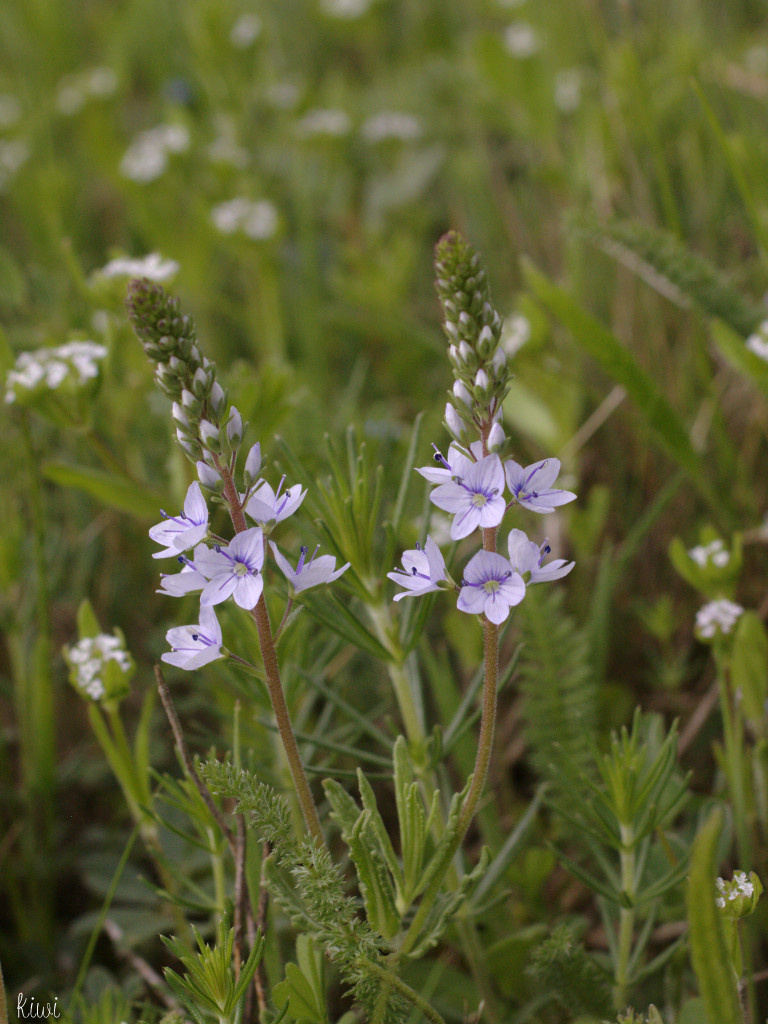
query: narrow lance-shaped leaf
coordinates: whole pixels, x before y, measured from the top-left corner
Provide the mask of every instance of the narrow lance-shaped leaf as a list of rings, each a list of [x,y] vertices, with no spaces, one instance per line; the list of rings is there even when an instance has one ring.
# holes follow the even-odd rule
[[[694,843],[686,898],[690,931],[691,958],[705,1007],[708,1021],[718,1024],[743,1024],[735,974],[730,960],[722,921],[715,902],[716,851],[722,823],[722,813],[716,809],[706,821]]]

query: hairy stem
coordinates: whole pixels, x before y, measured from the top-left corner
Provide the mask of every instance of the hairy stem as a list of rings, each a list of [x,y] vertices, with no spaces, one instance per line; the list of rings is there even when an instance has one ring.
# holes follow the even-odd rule
[[[277,727],[289,766],[297,797],[307,829],[321,844],[325,844],[318,813],[308,782],[294,732],[282,685],[275,645],[263,592],[251,613],[256,625],[266,678],[266,683]],[[230,471],[216,462],[224,483],[224,496],[229,506],[230,514],[235,531],[241,534],[247,527],[241,501]]]

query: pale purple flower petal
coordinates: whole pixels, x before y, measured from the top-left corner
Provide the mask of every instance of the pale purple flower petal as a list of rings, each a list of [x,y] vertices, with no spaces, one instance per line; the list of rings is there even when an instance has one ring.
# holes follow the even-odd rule
[[[213,609],[209,607],[200,607],[200,624],[175,627],[167,632],[166,639],[172,651],[161,656],[163,662],[188,670],[196,669],[224,656],[221,649],[222,639],[221,629]]]
[[[177,517],[172,517],[162,512],[165,520],[149,529],[149,537],[157,543],[166,545],[165,550],[153,554],[153,558],[173,557],[197,544],[208,534],[208,509],[199,484],[195,480],[188,489],[184,504],[184,511]]]
[[[550,485],[554,483],[560,471],[560,460],[551,457],[524,468],[512,460],[507,460],[504,467],[508,488],[518,503],[532,511],[542,514],[552,512],[556,507],[576,499],[576,493],[560,489],[551,489]]]
[[[281,490],[285,477],[282,477],[276,493],[266,481],[262,481],[251,496],[245,508],[246,514],[261,526],[284,520],[294,513],[301,504],[306,494],[306,489],[302,490],[300,484],[294,485],[281,494]]]
[[[203,544],[199,544],[194,551],[194,561],[189,560],[186,556],[178,555],[178,560],[183,566],[180,572],[175,574],[161,574],[161,587],[157,592],[177,597],[201,590],[207,583],[208,577],[199,570],[197,563],[207,554],[209,549]]]
[[[563,577],[571,571],[575,564],[574,562],[566,563],[565,559],[556,559],[546,565],[542,566],[543,559],[550,553],[551,549],[547,541],[539,547],[531,541],[524,532],[518,529],[513,529],[509,535],[508,542],[509,558],[512,569],[516,572],[528,583],[533,584],[552,581]]]
[[[438,546],[432,538],[428,535],[424,548],[417,547],[403,553],[402,560],[403,569],[387,573],[388,578],[407,589],[395,595],[394,600],[398,601],[406,596],[420,596],[440,589],[440,583],[447,580],[445,562]]]
[[[510,607],[519,604],[525,596],[525,584],[517,572],[513,571],[508,560],[499,554],[492,552],[480,551],[471,558],[465,569],[463,583],[457,602],[459,610],[474,614],[484,614],[489,621],[497,625],[506,620]]]
[[[306,563],[306,557],[308,550],[305,546],[301,546],[301,554],[295,571],[288,561],[279,551],[276,545],[270,541],[271,546],[275,560],[295,593],[323,584],[333,582],[343,574],[350,565],[349,562],[337,570],[335,557],[331,555],[316,556],[317,549],[310,560]]]
[[[504,483],[504,471],[499,456],[492,454],[469,466],[461,475],[454,475],[450,481],[437,487],[430,496],[430,500],[438,507],[454,515],[451,531],[452,539],[460,539],[467,536],[477,528],[488,528],[498,526],[504,515],[507,504],[503,495]]]
[[[257,604],[263,589],[263,579],[261,574],[264,558],[263,533],[259,527],[253,527],[236,535],[227,547],[218,547],[208,550],[195,559],[194,567],[210,580],[204,587],[201,594],[201,607],[219,604],[231,596],[240,607],[251,609]]]

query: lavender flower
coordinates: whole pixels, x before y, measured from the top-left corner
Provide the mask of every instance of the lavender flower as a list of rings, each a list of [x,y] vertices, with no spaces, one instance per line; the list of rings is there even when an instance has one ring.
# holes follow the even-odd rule
[[[162,661],[186,670],[194,670],[224,656],[222,650],[222,632],[213,607],[200,607],[200,623],[196,625],[187,625],[171,628],[166,635],[166,639],[172,651],[161,656]]]
[[[554,458],[550,458],[524,468],[512,460],[508,460],[504,465],[507,484],[517,503],[537,513],[551,513],[555,507],[569,502],[575,499],[575,493],[566,490],[550,489],[560,472],[560,461]]]
[[[510,607],[519,604],[525,596],[525,584],[520,576],[503,556],[497,553],[480,551],[470,560],[465,569],[463,583],[458,599],[457,606],[459,610],[472,614],[484,614],[489,621],[497,625],[505,621],[508,616]]]
[[[410,596],[422,596],[427,593],[441,589],[440,584],[449,580],[444,559],[435,541],[429,535],[423,549],[417,544],[416,548],[403,553],[402,560],[403,569],[387,573],[388,578],[407,589],[395,595],[394,601]]]
[[[301,546],[301,554],[295,571],[291,566],[287,559],[280,553],[276,545],[270,541],[271,546],[275,560],[295,593],[326,583],[332,582],[341,576],[350,566],[349,562],[336,571],[336,557],[329,555],[316,557],[318,546],[307,564],[306,559],[308,551],[307,546]]]
[[[249,610],[255,607],[263,591],[263,578],[261,574],[264,558],[264,545],[262,529],[254,527],[237,534],[227,546],[204,550],[195,558],[194,568],[205,576],[208,581],[202,589],[201,600],[202,607],[218,604],[232,596],[238,606]]]
[[[523,578],[524,582],[532,584],[550,581],[561,578],[569,573],[574,566],[574,562],[566,563],[565,559],[556,559],[545,566],[541,566],[545,557],[550,553],[551,549],[547,542],[538,547],[522,530],[514,529],[510,532],[508,540],[509,560],[513,570]]]
[[[437,507],[454,515],[454,520],[451,527],[451,537],[456,540],[467,536],[477,528],[491,528],[499,525],[507,507],[503,496],[504,482],[504,470],[498,455],[492,454],[471,465],[461,475],[452,477],[451,481],[437,487],[429,497]]]
[[[165,520],[149,529],[149,537],[160,545],[167,545],[165,550],[153,554],[154,559],[175,556],[199,543],[207,535],[209,512],[199,484],[195,480],[188,489],[183,512],[177,517],[171,517],[161,510]]]
[[[193,592],[202,590],[208,581],[207,577],[200,572],[194,561],[202,558],[208,550],[204,544],[199,544],[195,549],[193,556],[194,560],[191,560],[182,555],[178,556],[178,561],[182,563],[183,569],[177,574],[161,574],[161,585],[157,593],[166,594],[170,596],[179,597]]]
[[[287,518],[297,510],[306,495],[306,489],[302,490],[300,484],[294,485],[281,494],[281,490],[285,477],[282,477],[276,493],[265,480],[260,484],[253,493],[245,507],[245,512],[256,522],[264,528],[271,523],[277,523]]]

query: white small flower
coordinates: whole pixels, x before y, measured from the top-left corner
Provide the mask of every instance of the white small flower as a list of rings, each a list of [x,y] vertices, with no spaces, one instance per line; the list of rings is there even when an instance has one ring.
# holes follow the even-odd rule
[[[349,133],[351,126],[349,116],[341,109],[316,108],[307,112],[299,121],[296,126],[298,133],[305,137],[323,136],[334,137],[340,137]]]
[[[761,323],[753,334],[748,337],[746,341],[746,347],[761,359],[768,361],[768,320]]]
[[[185,500],[183,513],[176,517],[172,517],[163,512],[163,521],[149,529],[149,538],[162,545],[166,545],[164,550],[153,554],[153,558],[176,557],[182,552],[200,543],[208,533],[208,524],[209,516],[208,509],[199,484],[196,480],[189,486]]]
[[[717,633],[728,634],[732,629],[738,619],[744,611],[743,607],[727,599],[719,599],[710,602],[701,608],[696,614],[696,631],[702,639],[713,639]]]
[[[262,22],[258,15],[252,12],[245,12],[235,21],[230,32],[230,41],[235,48],[245,49],[252,45],[261,33],[262,27]]]
[[[0,191],[3,190],[29,158],[30,154],[29,147],[26,142],[20,139],[0,140]]]
[[[541,47],[541,41],[535,28],[526,22],[514,22],[508,25],[504,33],[504,43],[509,53],[520,60],[533,56]]]
[[[321,0],[321,7],[324,13],[330,16],[345,19],[354,19],[360,17],[366,13],[371,5],[371,0]]]
[[[554,97],[557,108],[564,114],[572,113],[579,107],[581,100],[582,74],[578,68],[572,68],[559,71],[555,77]]]
[[[514,356],[521,347],[531,338],[531,323],[523,314],[517,313],[505,319],[502,331],[500,346],[509,358]]]
[[[188,129],[182,124],[175,125],[161,125],[143,132],[136,136],[127,149],[120,164],[121,173],[126,177],[138,183],[147,183],[159,177],[167,167],[169,153],[181,153],[189,147],[190,139]]]
[[[124,277],[137,278],[143,277],[158,282],[166,281],[173,277],[180,269],[179,263],[171,259],[164,259],[159,253],[153,252],[144,257],[137,258],[119,257],[110,261],[97,272],[101,277],[108,278]]]
[[[251,201],[242,196],[214,206],[211,212],[211,219],[218,230],[225,234],[232,234],[239,231],[253,240],[266,240],[274,235],[278,226],[278,214],[274,205],[268,200]]]
[[[364,122],[360,130],[362,137],[368,142],[372,144],[387,140],[411,141],[420,138],[422,134],[421,122],[414,116],[406,113],[385,111],[370,117]]]
[[[96,636],[83,638],[64,652],[70,668],[72,682],[83,694],[96,701],[107,696],[104,678],[107,663],[113,662],[126,677],[133,673],[134,663],[121,638],[110,634],[100,634]]]
[[[730,560],[730,553],[726,548],[722,539],[716,539],[706,545],[699,545],[689,551],[689,557],[701,567],[706,568],[709,563],[718,568],[722,568],[727,565]]]
[[[15,402],[20,392],[34,390],[39,387],[46,387],[51,390],[58,389],[66,380],[76,386],[80,386],[97,377],[99,372],[98,361],[104,358],[108,351],[106,347],[95,342],[82,340],[70,342],[57,347],[45,348],[30,352],[22,352],[17,357],[14,369],[7,373],[5,401],[9,404]]]

